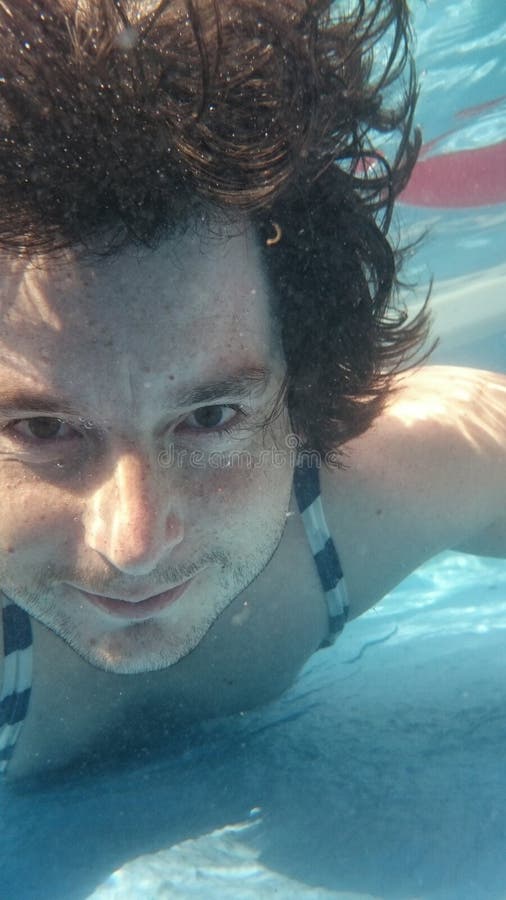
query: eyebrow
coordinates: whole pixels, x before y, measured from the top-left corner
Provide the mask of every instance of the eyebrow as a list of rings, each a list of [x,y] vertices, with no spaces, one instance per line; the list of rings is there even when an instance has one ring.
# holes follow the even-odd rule
[[[60,398],[48,395],[32,393],[21,389],[5,389],[0,391],[0,412],[11,414],[15,412],[27,411],[45,413],[64,414],[74,416],[80,414],[74,406],[65,398]]]
[[[231,397],[238,399],[245,399],[253,392],[265,390],[272,374],[269,369],[261,367],[240,370],[242,371],[184,389],[170,400],[170,405],[176,408],[193,406]],[[86,410],[79,409],[68,398],[34,393],[23,389],[7,388],[0,391],[0,413],[4,415],[27,411],[61,416],[63,415],[75,417],[80,416],[89,417]]]
[[[271,371],[265,368],[251,368],[235,374],[181,391],[176,397],[176,405],[182,407],[208,403],[219,399],[233,396],[238,399],[243,399],[251,395],[253,391],[260,391],[264,389],[271,377]]]

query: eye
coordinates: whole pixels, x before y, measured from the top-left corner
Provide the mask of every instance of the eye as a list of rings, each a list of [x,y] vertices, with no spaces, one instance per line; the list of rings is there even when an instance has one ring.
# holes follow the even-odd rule
[[[228,425],[241,415],[241,411],[238,407],[223,405],[214,405],[212,406],[205,406],[196,410],[181,423],[183,427],[205,431],[213,431],[226,430]]]
[[[75,437],[77,434],[67,423],[60,419],[48,417],[34,417],[13,422],[10,427],[16,438],[27,441],[39,441],[43,443],[63,439],[63,440]],[[70,434],[65,434],[65,429],[69,430]],[[59,433],[62,428],[64,430],[64,434]]]

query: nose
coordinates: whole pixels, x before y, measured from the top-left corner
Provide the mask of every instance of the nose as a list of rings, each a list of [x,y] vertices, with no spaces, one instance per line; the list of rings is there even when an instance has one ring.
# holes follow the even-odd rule
[[[184,533],[183,525],[173,506],[174,497],[168,499],[166,490],[160,490],[160,481],[153,469],[153,463],[142,453],[129,450],[120,454],[116,459],[111,477],[105,482],[88,498],[84,522],[87,545],[103,556],[116,568],[126,575],[149,575],[183,539]]]

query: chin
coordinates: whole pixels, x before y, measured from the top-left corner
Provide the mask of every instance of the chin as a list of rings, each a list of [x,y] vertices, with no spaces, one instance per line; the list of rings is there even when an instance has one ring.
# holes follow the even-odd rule
[[[96,668],[112,673],[130,675],[162,670],[175,664],[194,649],[209,629],[204,627],[200,632],[178,637],[173,633],[166,635],[157,623],[147,621],[140,624],[132,625],[125,629],[91,640],[85,644],[80,641],[71,643],[72,648],[87,662]]]

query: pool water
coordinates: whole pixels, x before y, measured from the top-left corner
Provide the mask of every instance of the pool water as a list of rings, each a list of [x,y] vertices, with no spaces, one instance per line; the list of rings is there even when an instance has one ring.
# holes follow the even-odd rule
[[[399,231],[405,241],[426,229],[428,234],[407,266],[407,277],[420,286],[411,302],[419,300],[429,277],[434,276],[433,304],[436,332],[442,340],[432,362],[474,366],[506,371],[506,15],[503,5],[487,0],[447,1],[412,3],[417,37],[417,63],[421,90],[416,119],[422,128],[424,147],[421,160],[435,163],[416,194],[427,206],[400,203],[398,217]],[[472,205],[453,206],[437,205],[431,195],[431,174],[438,173],[438,162],[450,157],[455,185],[453,203],[471,198]],[[444,195],[447,171],[443,169],[438,191]],[[468,151],[474,151],[474,157],[469,159]],[[479,202],[484,195],[488,202]]]
[[[83,780],[66,778],[63,784],[49,781],[35,789],[3,789],[0,892],[1,900],[83,900],[87,898],[286,898],[379,898],[389,900],[506,900],[506,703],[506,562],[446,553],[422,567],[366,615],[350,624],[334,649],[311,658],[296,684],[270,707],[227,720],[203,724],[164,759]],[[494,202],[448,208],[407,200],[398,207],[397,227],[407,239],[428,226],[429,235],[408,267],[408,276],[420,284],[413,305],[434,275],[435,331],[442,337],[433,362],[475,365],[506,372],[506,161],[496,154],[497,195]],[[463,192],[468,175],[462,151],[500,146],[506,137],[506,8],[496,0],[431,0],[414,3],[421,90],[418,114],[429,159],[452,153],[456,168],[463,160]]]
[[[479,188],[473,195],[473,206],[460,208],[436,207],[402,209],[403,229],[421,224],[432,229],[430,240],[418,250],[412,267],[414,274],[421,277],[429,270],[438,282],[481,270],[504,265],[506,241],[506,99],[506,12],[502,4],[486,0],[430,0],[412,3],[417,37],[417,66],[421,90],[415,120],[422,128],[424,145],[430,145],[428,156],[453,154],[454,166],[461,179],[460,192],[463,197],[470,193],[467,182],[469,169],[458,153],[471,149],[502,148],[495,156],[495,171],[481,172],[477,157],[474,176],[487,189],[490,175],[496,187],[494,203],[479,205]]]

